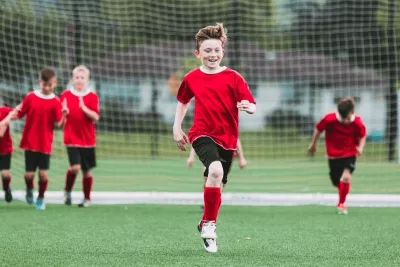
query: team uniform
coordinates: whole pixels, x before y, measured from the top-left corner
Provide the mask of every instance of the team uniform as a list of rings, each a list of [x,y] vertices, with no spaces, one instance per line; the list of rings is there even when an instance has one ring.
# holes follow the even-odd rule
[[[341,123],[341,118],[339,114],[334,112],[326,115],[316,124],[316,129],[320,132],[325,131],[325,135],[326,153],[327,153],[330,171],[330,178],[333,185],[337,187],[341,178],[344,169],[349,169],[351,173],[355,170],[357,151],[357,147],[361,138],[366,137],[366,129],[363,122],[359,116],[353,115],[351,124],[347,124]]]
[[[12,139],[10,133],[10,129],[8,125],[2,137],[0,137],[0,170],[10,170],[11,164],[11,160],[13,148]],[[5,198],[7,202],[12,202],[12,197],[10,185],[11,179],[11,175],[8,177],[2,177],[2,186],[5,193]],[[0,121],[6,118],[13,109],[3,105],[0,109]]]
[[[98,96],[95,92],[88,90],[81,92],[74,89],[66,89],[61,96],[61,102],[66,100],[69,111],[64,127],[64,145],[66,146],[69,160],[70,166],[80,164],[83,171],[88,171],[95,167],[96,167],[96,157],[95,153],[96,139],[96,133],[94,121],[89,118],[79,106],[79,99],[82,97],[84,104],[91,110],[99,114],[99,100]],[[90,200],[90,193],[92,185],[92,176],[86,179],[83,179],[83,186],[85,197],[85,199]],[[76,177],[77,176],[68,171],[67,176],[67,180],[65,189],[68,193],[71,191]]]
[[[35,172],[38,167],[41,170],[48,170],[50,166],[50,155],[52,152],[52,148],[54,128],[54,124],[62,119],[62,108],[59,98],[54,94],[46,95],[40,92],[39,89],[29,93],[23,100],[21,109],[18,113],[18,117],[21,118],[26,115],[26,119],[19,147],[25,150],[25,166],[27,172]]]
[[[250,103],[255,103],[254,99],[246,82],[240,74],[229,68],[224,67],[220,72],[211,74],[203,72],[200,68],[194,70],[186,74],[180,86],[177,96],[177,100],[184,104],[189,103],[192,98],[195,98],[194,118],[194,122],[188,133],[189,141],[205,168],[204,176],[208,176],[209,166],[213,161],[220,161],[223,168],[223,180],[227,182],[227,176],[232,164],[233,155],[237,147],[238,133],[238,112],[237,103],[247,99]],[[204,212],[202,222],[198,225],[206,250],[210,243],[216,241],[215,224],[221,202],[221,189],[218,187],[206,187],[204,189]],[[204,228],[208,230],[203,233]]]

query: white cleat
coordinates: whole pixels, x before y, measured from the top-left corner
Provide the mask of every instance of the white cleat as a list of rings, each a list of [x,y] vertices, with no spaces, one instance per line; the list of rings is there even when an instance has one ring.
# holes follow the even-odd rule
[[[204,247],[207,252],[213,253],[217,252],[217,246],[216,239],[203,239]]]
[[[212,221],[205,221],[202,226],[201,231],[201,237],[204,239],[215,239],[217,238],[216,231],[216,223]]]
[[[84,201],[82,203],[78,204],[78,207],[85,208],[87,208],[91,206],[91,201],[86,199],[84,199]]]

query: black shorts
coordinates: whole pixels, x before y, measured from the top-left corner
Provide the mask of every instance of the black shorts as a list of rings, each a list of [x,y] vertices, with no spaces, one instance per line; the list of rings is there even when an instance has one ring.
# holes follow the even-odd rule
[[[355,169],[356,161],[356,157],[352,156],[350,157],[330,159],[329,158],[330,178],[334,186],[338,186],[340,180],[345,169],[349,169],[352,174]]]
[[[11,153],[9,154],[0,154],[0,170],[10,170],[11,163],[11,159],[12,155]]]
[[[25,150],[24,154],[25,156],[25,168],[26,172],[35,172],[38,167],[39,169],[40,170],[48,170],[50,166],[50,154],[34,151],[29,150]]]
[[[95,148],[93,147],[67,147],[67,150],[70,166],[75,165],[80,165],[82,170],[84,171],[88,171],[95,167],[96,167],[96,163]]]
[[[214,142],[211,138],[207,137],[198,137],[192,144],[192,146],[199,158],[202,163],[206,167],[204,173],[204,177],[208,177],[209,167],[210,164],[215,161],[220,161],[222,165],[224,173],[222,182],[225,184],[227,183],[228,176],[232,163],[233,153],[236,151],[230,150],[226,150],[221,147]]]

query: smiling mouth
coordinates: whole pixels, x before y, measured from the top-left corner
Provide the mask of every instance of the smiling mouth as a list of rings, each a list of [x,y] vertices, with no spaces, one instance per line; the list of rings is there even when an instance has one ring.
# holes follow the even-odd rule
[[[219,60],[209,60],[209,62],[214,63],[218,61]]]

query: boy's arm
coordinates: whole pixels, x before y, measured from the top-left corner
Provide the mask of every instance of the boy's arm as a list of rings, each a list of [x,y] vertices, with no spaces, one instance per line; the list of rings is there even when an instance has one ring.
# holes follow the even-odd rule
[[[357,152],[360,157],[363,153],[363,151],[365,144],[366,140],[366,136],[365,136],[361,138],[359,142],[359,144],[357,148]]]
[[[240,139],[238,139],[237,144],[237,152],[239,160],[239,166],[240,168],[244,168],[247,164],[247,162],[245,158],[243,149]]]
[[[17,118],[16,115],[18,111],[17,107],[10,112],[8,114],[0,123],[0,137],[3,137],[5,132],[6,132],[7,128],[8,127],[11,120]]]
[[[308,148],[308,152],[313,154],[314,153],[316,152],[316,145],[321,133],[318,129],[315,129],[312,139],[311,143]]]
[[[173,127],[173,136],[175,141],[177,145],[182,151],[186,151],[185,147],[184,146],[187,142],[188,144],[188,139],[184,132],[182,130],[182,122],[184,117],[186,113],[190,102],[184,104],[180,102],[178,102],[176,109],[175,119]]]
[[[80,107],[85,114],[93,121],[95,122],[99,120],[99,114],[95,111],[90,109],[85,105],[82,97],[79,98],[80,104],[79,102]]]
[[[188,167],[192,167],[193,165],[193,164],[195,157],[195,151],[192,146],[188,159],[187,158],[187,163]]]

